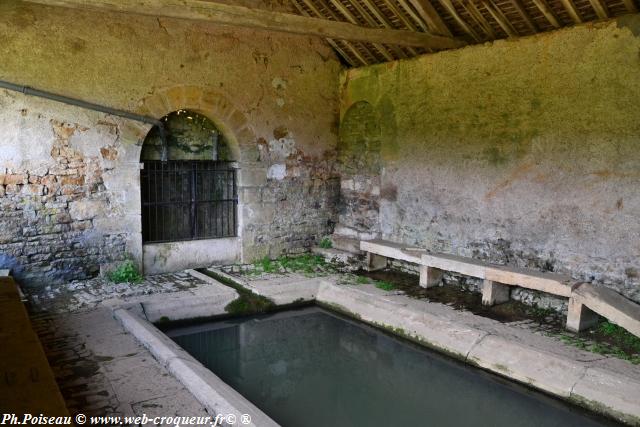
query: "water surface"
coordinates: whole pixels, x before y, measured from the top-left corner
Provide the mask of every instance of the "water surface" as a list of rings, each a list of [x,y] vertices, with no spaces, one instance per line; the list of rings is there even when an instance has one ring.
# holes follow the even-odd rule
[[[453,426],[471,426],[538,427],[547,426],[570,427],[612,426],[617,424],[587,414],[578,408],[387,334],[366,325],[316,307],[169,330],[167,334],[198,360],[284,427]]]

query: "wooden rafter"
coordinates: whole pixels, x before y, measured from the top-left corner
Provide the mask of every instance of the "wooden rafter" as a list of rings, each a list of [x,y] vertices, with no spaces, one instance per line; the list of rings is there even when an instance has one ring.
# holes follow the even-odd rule
[[[518,33],[501,11],[491,0],[482,0],[482,3],[489,13],[505,32],[509,37],[517,37]]]
[[[589,0],[590,3],[596,13],[597,17],[601,19],[607,19],[608,17],[608,13],[606,4],[601,0]]]
[[[533,0],[533,2],[549,22],[552,25],[556,28],[560,28],[561,24],[550,7],[546,0]]]
[[[463,42],[450,38],[422,32],[363,27],[349,23],[302,16],[296,14],[276,12],[233,5],[197,0],[181,0],[177,2],[170,0],[137,0],[133,2],[126,0],[102,0],[98,2],[90,0],[27,0],[25,1],[51,6],[58,6],[102,12],[107,11],[128,13],[158,17],[164,17],[209,22],[218,24],[229,25],[327,38],[374,43],[385,43],[403,46],[412,46],[435,49],[453,48],[463,46]]]
[[[451,0],[441,0],[441,3],[458,24],[468,34],[476,41],[481,41],[481,38],[474,29],[470,27],[460,16],[457,12]]]
[[[638,12],[638,9],[634,2],[634,0],[623,0],[623,2],[627,10],[632,13]]]
[[[393,25],[385,15],[377,6],[373,1],[364,1],[364,4],[367,9],[371,11],[375,18],[379,20],[385,28],[393,28]],[[417,51],[410,47],[406,47],[408,51],[409,51],[411,55],[417,55]]]
[[[452,33],[446,25],[442,18],[435,9],[429,0],[409,0],[417,12],[427,24],[432,33],[451,37]]]
[[[485,33],[490,39],[495,39],[496,35],[492,27],[482,14],[478,9],[474,2],[470,0],[465,0],[460,3],[470,16],[475,20],[477,24]]]
[[[357,0],[352,0],[351,4],[357,12],[365,21],[369,26],[374,27],[379,25],[374,18]],[[403,50],[396,46],[391,46],[390,48],[396,56],[396,58],[405,58],[407,57]],[[387,28],[392,28],[391,24],[381,15],[383,19],[379,19],[380,25]]]
[[[359,65],[365,65],[367,64],[364,58],[360,58],[358,52],[352,52],[353,57],[345,52],[333,39],[326,38],[325,39],[334,50],[345,60],[352,66]],[[302,16],[310,16],[305,9],[295,0],[291,0],[294,6]],[[358,63],[352,58],[355,57],[359,63]]]
[[[329,0],[334,6],[350,23],[358,25],[358,21],[355,17],[343,3],[338,0]],[[389,52],[382,44],[378,43],[372,43],[376,50],[388,61],[393,60],[393,56]],[[375,57],[375,54],[369,53],[374,57]],[[329,10],[328,6],[326,9]]]
[[[347,48],[354,56],[354,57],[364,65],[370,64],[369,62],[352,43],[342,41]],[[315,16],[319,17],[323,16],[321,12],[316,7],[311,0],[302,0],[303,2]]]
[[[527,12],[522,3],[521,0],[511,0],[511,2],[522,18],[527,25],[534,33],[538,31],[537,27]]]
[[[578,10],[573,2],[573,0],[560,0],[560,1],[567,12],[574,22],[578,24],[583,22],[583,21]]]

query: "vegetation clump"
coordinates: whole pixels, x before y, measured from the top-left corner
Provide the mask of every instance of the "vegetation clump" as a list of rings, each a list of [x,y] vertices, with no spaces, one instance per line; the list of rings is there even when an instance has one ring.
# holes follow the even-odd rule
[[[319,243],[319,247],[325,249],[329,249],[333,247],[333,243],[331,239],[328,237],[323,237]]]
[[[109,280],[114,283],[139,283],[143,281],[143,277],[138,270],[135,264],[130,259],[124,262],[114,270],[109,273],[108,276]]]
[[[619,326],[607,321],[605,321],[588,331],[584,332],[579,335],[574,335],[564,332],[559,334],[559,338],[565,343],[587,351],[608,356],[612,356],[629,361],[634,364],[640,364],[640,339]]]
[[[330,274],[336,272],[336,268],[325,260],[323,256],[312,254],[305,254],[296,256],[282,256],[273,260],[267,256],[253,264],[252,268],[245,272],[249,274],[257,275],[265,273],[270,274],[302,273],[309,275],[315,275]]]
[[[386,291],[390,291],[396,289],[396,287],[393,283],[385,281],[379,280],[375,280],[377,281],[374,281],[375,286],[380,289]]]

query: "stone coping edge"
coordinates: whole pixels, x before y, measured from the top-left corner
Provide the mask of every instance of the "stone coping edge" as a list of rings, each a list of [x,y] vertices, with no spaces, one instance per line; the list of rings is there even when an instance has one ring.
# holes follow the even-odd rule
[[[337,285],[323,280],[317,295],[316,302],[354,318],[404,337],[468,363],[513,380],[632,426],[640,426],[640,382],[624,375],[584,361],[579,361],[524,344],[511,338],[479,329],[462,321],[443,318],[420,308],[425,303],[418,300],[402,303],[349,286]]]
[[[250,414],[252,423],[243,425],[258,427],[275,427],[279,425],[234,389],[228,385],[179,346],[152,324],[126,308],[118,307],[113,310],[113,317],[146,348],[150,351],[156,360],[181,382],[189,392],[193,394],[200,403],[204,405],[212,416],[234,414],[237,420],[235,424],[223,421],[222,425],[231,427],[239,423],[243,414]]]

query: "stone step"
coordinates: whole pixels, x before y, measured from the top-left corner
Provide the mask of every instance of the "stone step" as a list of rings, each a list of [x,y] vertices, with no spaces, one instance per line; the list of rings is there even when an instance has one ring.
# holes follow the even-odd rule
[[[635,303],[616,292],[602,286],[595,286],[586,282],[574,288],[570,301],[569,310],[567,321],[567,328],[575,331],[579,331],[589,327],[596,323],[598,319],[593,313],[602,316],[640,338],[640,305]]]
[[[355,254],[362,254],[362,251],[360,249],[360,240],[358,239],[346,236],[335,234],[331,236],[332,246],[335,249],[348,252]]]
[[[311,251],[315,254],[323,256],[328,262],[331,262],[345,265],[350,271],[354,271],[363,268],[363,256],[355,253],[334,248],[326,248],[314,247]]]

